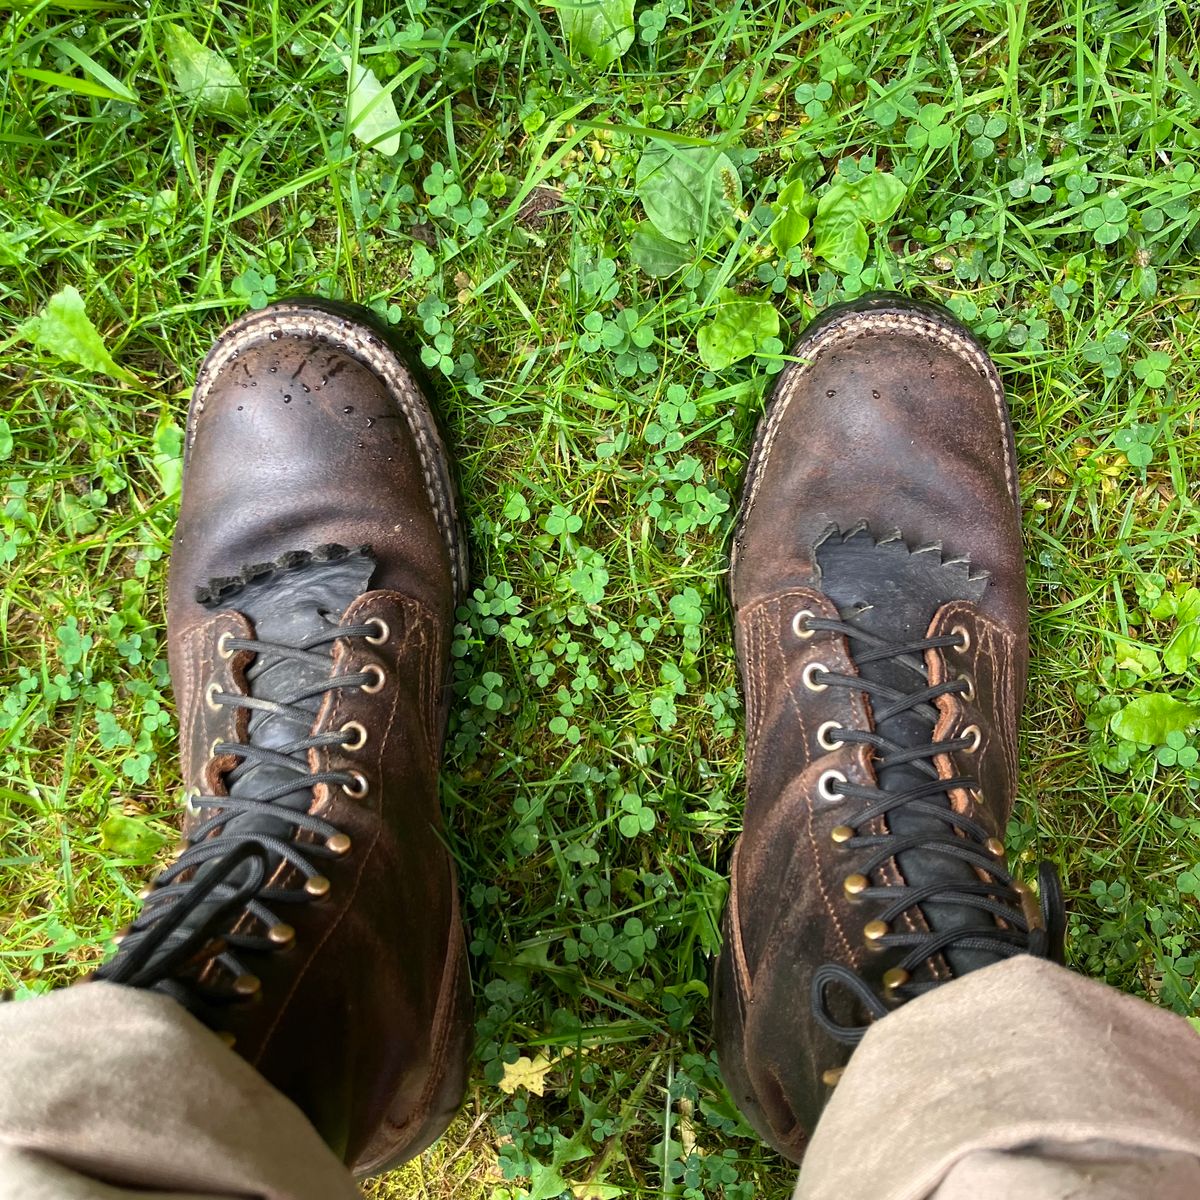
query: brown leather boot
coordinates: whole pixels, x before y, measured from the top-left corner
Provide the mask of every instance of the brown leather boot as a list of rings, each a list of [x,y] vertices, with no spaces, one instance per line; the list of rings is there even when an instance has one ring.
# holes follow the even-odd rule
[[[466,580],[466,553],[447,456],[430,407],[400,355],[362,315],[320,301],[280,303],[239,320],[221,336],[199,372],[188,421],[183,495],[170,572],[168,639],[187,799],[182,853],[149,890],[145,907],[98,978],[175,995],[303,1110],[326,1141],[360,1174],[374,1173],[417,1153],[443,1132],[464,1094],[472,1031],[468,979],[453,863],[444,844],[437,783],[447,710],[446,672],[453,612]]]
[[[760,423],[746,478],[730,576],[746,714],[748,791],[742,835],[736,847],[714,1001],[719,1055],[726,1082],[750,1122],[776,1150],[797,1162],[842,1066],[869,1023],[943,982],[1016,953],[1060,954],[1061,904],[1052,872],[1042,875],[1042,910],[1006,868],[1003,840],[1017,784],[1017,723],[1027,667],[1027,602],[1012,435],[1000,379],[982,348],[946,311],[893,295],[876,295],[826,312],[804,335]]]

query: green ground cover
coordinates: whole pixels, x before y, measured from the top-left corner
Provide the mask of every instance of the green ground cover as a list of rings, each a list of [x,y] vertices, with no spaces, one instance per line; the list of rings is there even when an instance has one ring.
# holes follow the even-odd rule
[[[165,571],[178,492],[180,425],[196,367],[221,325],[242,309],[302,291],[369,303],[410,337],[430,370],[461,462],[476,570],[454,644],[457,696],[443,787],[471,931],[478,1019],[478,1063],[464,1116],[427,1157],[371,1187],[374,1196],[459,1198],[786,1197],[793,1172],[749,1136],[719,1083],[709,1033],[707,981],[742,790],[741,714],[724,583],[727,535],[751,429],[789,344],[816,308],[882,286],[946,302],[987,341],[1005,378],[1016,422],[1033,611],[1033,659],[1021,799],[1009,834],[1020,863],[1050,857],[1067,880],[1074,967],[1186,1014],[1195,1008],[1200,884],[1200,598],[1197,563],[1200,38],[1194,8],[1175,2],[958,3],[627,0],[383,4],[17,1],[0,20],[0,985],[25,995],[65,984],[98,962],[172,841],[179,786],[163,631]]]

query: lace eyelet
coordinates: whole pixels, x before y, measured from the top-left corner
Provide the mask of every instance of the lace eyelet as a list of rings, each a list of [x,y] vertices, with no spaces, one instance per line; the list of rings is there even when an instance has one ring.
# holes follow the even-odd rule
[[[966,703],[970,703],[974,702],[976,696],[974,679],[971,675],[963,673],[959,677],[959,682],[964,682],[967,686],[965,690],[959,693],[960,699]]]
[[[964,625],[955,625],[950,632],[951,636],[958,638],[960,644],[955,648],[961,653],[967,653],[971,649],[972,641],[969,630]]]
[[[329,879],[320,875],[314,875],[306,880],[304,886],[304,890],[309,896],[317,898],[323,897],[329,893],[331,886]]]
[[[800,610],[794,615],[791,626],[793,635],[799,639],[807,640],[814,636],[816,630],[803,628],[803,622],[817,615],[810,610]]]
[[[354,771],[350,772],[355,784],[354,788],[346,784],[342,784],[342,790],[345,795],[353,799],[362,799],[369,793],[369,784],[367,778],[360,772]]]
[[[973,754],[978,751],[982,742],[982,734],[979,726],[972,724],[963,729],[960,736],[964,738],[970,738],[972,743],[965,748],[966,753]]]
[[[991,837],[985,843],[985,848],[989,854],[998,859],[1004,860],[1006,853],[1006,849],[1004,843],[999,838]]]
[[[221,744],[224,739],[216,737],[210,745],[209,752],[209,758],[214,759],[221,757],[217,752],[217,747]]]
[[[828,751],[834,751],[846,743],[841,739],[833,739],[829,736],[832,731],[840,730],[844,727],[837,721],[828,721],[819,726],[816,735],[816,739],[820,747]]]
[[[845,825],[838,825],[831,830],[831,841],[837,845],[843,845],[853,839],[855,835],[855,831],[852,827]]]
[[[357,751],[367,744],[368,736],[367,729],[359,722],[351,720],[342,726],[339,732],[345,735],[354,733],[358,736],[354,742],[344,741],[340,744],[343,750],[350,751]]]
[[[293,927],[285,923],[278,923],[267,929],[267,939],[277,947],[284,947],[289,945],[294,941],[295,931]]]
[[[226,630],[219,635],[217,643],[217,649],[219,657],[224,660],[230,661],[237,651],[228,647],[228,641],[235,636],[234,631]]]
[[[864,938],[869,949],[882,949],[881,942],[890,932],[890,928],[886,922],[879,920],[873,920],[865,925],[863,929]]]
[[[846,877],[843,882],[843,890],[848,900],[855,900],[870,887],[869,879],[864,875],[856,873]]]
[[[839,802],[845,799],[843,793],[831,791],[830,783],[835,780],[843,784],[847,783],[848,779],[842,772],[835,770],[827,770],[819,776],[817,784],[818,795],[824,800],[831,803]]]
[[[386,674],[382,667],[375,664],[367,664],[361,673],[373,675],[377,682],[370,684],[365,684],[360,685],[362,691],[369,694],[374,694],[380,692],[386,684]]]
[[[845,1071],[845,1067],[838,1067],[825,1070],[822,1074],[822,1082],[826,1087],[833,1088],[839,1083]]]
[[[193,801],[201,795],[200,789],[194,787],[187,789],[185,795],[185,801],[184,810],[186,815],[190,817],[199,816],[200,810]]]
[[[365,640],[369,643],[375,645],[380,645],[385,643],[391,636],[390,627],[387,622],[377,616],[369,619],[366,624],[376,627],[379,631],[375,636],[367,635]]]
[[[814,680],[815,672],[830,673],[824,663],[814,662],[807,665],[802,672],[802,682],[807,689],[814,692],[821,692],[828,689],[829,684],[819,684]]]
[[[238,976],[233,983],[233,992],[242,999],[248,999],[257,995],[261,989],[261,980],[253,974],[246,973]]]
[[[205,703],[207,708],[214,712],[220,712],[222,706],[217,702],[215,698],[222,690],[221,686],[218,682],[214,681],[209,683],[205,690]]]
[[[328,838],[325,844],[327,849],[336,856],[341,857],[349,853],[352,847],[352,841],[350,837],[343,833],[337,833]]]
[[[909,982],[910,974],[907,970],[896,966],[883,973],[882,981],[884,989],[889,994],[889,998],[894,998],[890,995]]]

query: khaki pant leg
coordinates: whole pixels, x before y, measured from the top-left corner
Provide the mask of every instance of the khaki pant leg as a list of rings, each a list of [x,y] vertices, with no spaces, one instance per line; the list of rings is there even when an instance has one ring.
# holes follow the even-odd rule
[[[122,1200],[126,1197],[201,1200],[231,1197],[270,1200],[356,1200],[360,1195],[343,1163],[325,1145],[299,1109],[169,997],[107,983],[87,983],[26,1001],[0,1004],[0,1200]]]
[[[1129,1197],[1181,1200],[1200,1199],[1200,1037],[1184,1019],[1042,960],[1022,955],[960,978],[910,1002],[874,1025],[855,1052],[814,1133],[794,1192],[794,1200],[1112,1200]]]

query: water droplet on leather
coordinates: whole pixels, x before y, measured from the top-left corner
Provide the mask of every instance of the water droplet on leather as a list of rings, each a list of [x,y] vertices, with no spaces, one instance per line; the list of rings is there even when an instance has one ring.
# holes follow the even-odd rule
[[[836,389],[828,389],[826,392],[826,396],[830,398],[836,395]]]
[[[353,413],[353,406],[348,405],[343,408],[343,413],[347,415]]]
[[[269,335],[270,341],[277,341],[281,338],[281,333],[277,330],[272,330]]]
[[[359,449],[363,449],[365,444],[361,441],[357,443],[357,448]]]
[[[308,385],[302,383],[301,385],[302,389],[307,395],[311,390]]]
[[[284,403],[290,403],[293,398],[291,394],[285,394],[283,398]]]
[[[375,422],[375,418],[369,416],[366,420],[366,424],[367,428],[372,428]]]
[[[872,389],[872,396],[875,400],[880,398],[880,391]]]
[[[270,373],[277,373],[277,367],[273,365],[268,368]]]
[[[237,408],[238,411],[243,411],[244,407],[243,405],[238,405]]]

